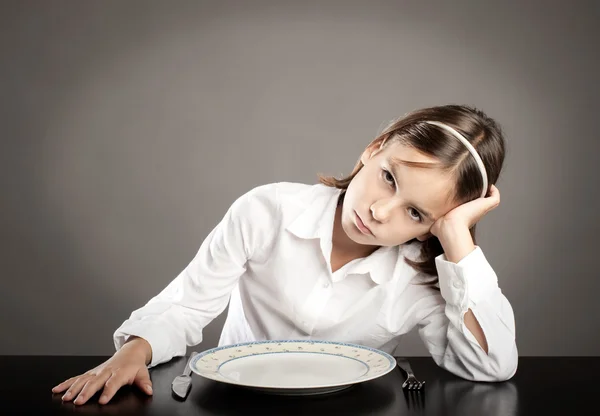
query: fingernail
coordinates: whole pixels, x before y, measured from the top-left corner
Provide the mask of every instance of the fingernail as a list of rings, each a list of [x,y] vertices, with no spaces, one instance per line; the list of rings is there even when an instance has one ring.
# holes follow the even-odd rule
[[[70,395],[70,392],[65,393],[62,397],[63,401],[64,400],[70,397],[71,393]]]
[[[105,402],[107,401],[108,397],[106,395],[102,395],[99,400],[99,401],[104,403]]]
[[[151,386],[149,385],[147,385],[146,388],[147,392],[151,394],[153,391]]]

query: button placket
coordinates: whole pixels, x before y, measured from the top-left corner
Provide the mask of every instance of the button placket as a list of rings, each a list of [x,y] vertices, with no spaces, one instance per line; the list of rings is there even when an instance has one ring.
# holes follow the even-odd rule
[[[314,330],[315,326],[327,304],[331,295],[329,290],[324,290],[323,286],[327,283],[330,287],[329,281],[325,283],[317,283],[307,298],[303,306],[301,320],[302,324],[310,331],[307,332],[312,333]]]

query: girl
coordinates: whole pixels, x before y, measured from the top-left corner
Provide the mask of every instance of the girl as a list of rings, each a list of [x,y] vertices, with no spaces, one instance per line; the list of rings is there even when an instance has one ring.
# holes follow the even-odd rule
[[[100,404],[107,403],[123,384],[135,384],[148,394],[153,394],[148,368],[185,354],[186,347],[201,343],[203,328],[230,304],[219,345],[271,339],[322,339],[357,343],[393,353],[403,335],[416,327],[432,358],[440,366],[465,379],[481,381],[508,380],[516,371],[518,358],[513,310],[498,286],[496,275],[479,247],[475,245],[475,224],[501,201],[496,186],[504,158],[504,140],[498,124],[482,112],[466,106],[450,105],[417,110],[394,122],[367,146],[350,176],[340,179],[322,176],[320,184],[273,183],[253,189],[235,201],[220,222],[206,238],[193,260],[164,290],[131,315],[113,334],[117,353],[96,368],[58,384],[52,391],[65,393],[62,399],[82,404],[103,387]]]

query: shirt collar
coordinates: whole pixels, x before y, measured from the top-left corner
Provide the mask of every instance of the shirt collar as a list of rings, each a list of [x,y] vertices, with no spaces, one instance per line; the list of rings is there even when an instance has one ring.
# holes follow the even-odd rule
[[[336,209],[341,190],[336,188],[327,187],[323,185],[315,185],[307,195],[302,194],[298,195],[294,202],[300,209],[300,214],[285,228],[289,231],[300,238],[306,239],[319,238],[331,241],[333,229],[333,223]]]
[[[304,239],[320,239],[324,242],[331,244],[335,211],[342,190],[319,184],[311,188],[309,194],[300,194],[295,197],[293,205],[299,208],[300,212],[289,224],[286,229],[298,237]],[[357,262],[347,269],[346,273],[361,274],[368,274],[376,284],[384,284],[392,279],[398,262],[405,262],[401,253],[402,247],[395,246],[393,247],[381,247],[369,256]]]
[[[377,284],[382,284],[388,282],[393,278],[394,272],[398,258],[398,247],[390,247],[382,246],[366,258],[363,259],[348,270],[349,273],[366,274],[368,273],[373,281]]]

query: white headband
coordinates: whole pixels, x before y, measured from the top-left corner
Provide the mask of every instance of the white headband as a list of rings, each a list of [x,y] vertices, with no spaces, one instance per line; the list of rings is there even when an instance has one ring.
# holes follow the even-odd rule
[[[447,125],[440,122],[434,121],[425,121],[426,123],[438,126],[446,130],[462,142],[467,148],[474,158],[479,168],[482,177],[483,183],[483,188],[481,197],[485,197],[487,193],[488,183],[487,174],[483,163],[479,155],[475,149],[468,140],[455,129]]]

